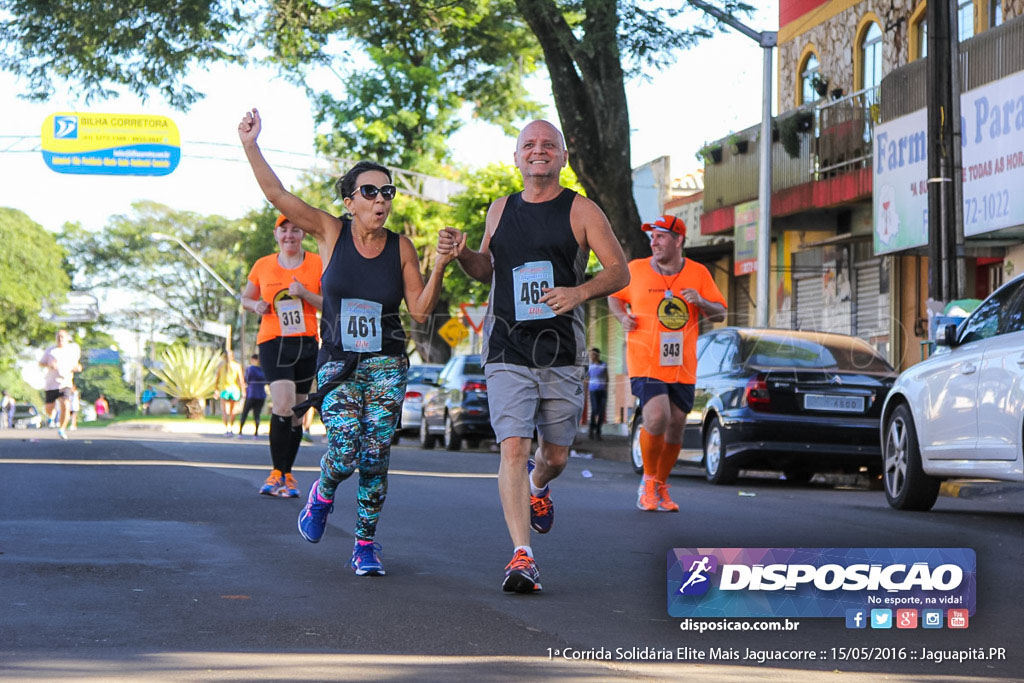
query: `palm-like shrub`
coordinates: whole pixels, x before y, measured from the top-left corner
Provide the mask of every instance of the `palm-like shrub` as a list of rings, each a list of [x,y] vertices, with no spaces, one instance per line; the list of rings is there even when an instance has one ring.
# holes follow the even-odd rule
[[[168,394],[179,399],[185,407],[187,416],[191,419],[199,419],[203,416],[202,399],[213,397],[216,386],[216,370],[222,359],[222,353],[207,347],[179,345],[167,348],[161,356],[163,368],[152,372],[164,383],[164,388]]]

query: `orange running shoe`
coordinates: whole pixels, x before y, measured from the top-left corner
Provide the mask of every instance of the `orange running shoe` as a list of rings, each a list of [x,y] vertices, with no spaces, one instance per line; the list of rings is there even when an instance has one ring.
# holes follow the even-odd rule
[[[277,496],[284,484],[284,479],[281,471],[274,468],[259,491],[260,494],[271,496]]]
[[[656,487],[659,500],[657,508],[659,511],[666,512],[679,512],[679,506],[670,498],[668,490],[670,488],[667,484],[658,482]]]
[[[655,511],[658,509],[659,499],[657,488],[657,481],[652,478],[650,479],[643,479],[638,489],[637,507],[642,510],[647,511]]]
[[[300,494],[297,482],[291,472],[284,474],[284,485],[279,490],[278,495],[282,497],[294,498],[298,498]]]
[[[539,572],[535,560],[527,554],[525,550],[520,549],[516,551],[512,559],[506,567],[506,572],[502,587],[504,592],[530,593],[542,591],[542,587],[539,581]]]

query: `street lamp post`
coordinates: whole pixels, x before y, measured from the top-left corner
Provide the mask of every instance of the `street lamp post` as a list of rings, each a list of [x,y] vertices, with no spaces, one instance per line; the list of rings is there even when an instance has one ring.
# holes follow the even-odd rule
[[[193,250],[182,240],[175,236],[153,231],[149,236],[155,241],[170,241],[175,243],[193,258],[205,270],[230,294],[232,298],[238,300],[240,308],[239,351],[242,363],[245,363],[245,311],[241,304],[240,295],[223,279]]]
[[[767,327],[769,323],[769,301],[772,169],[771,157],[772,141],[771,123],[772,67],[773,48],[777,45],[777,31],[757,31],[740,22],[718,8],[700,0],[688,0],[689,4],[697,7],[755,41],[763,50],[763,90],[762,117],[760,137],[759,182],[758,201],[759,207],[756,294],[756,324],[760,327]]]

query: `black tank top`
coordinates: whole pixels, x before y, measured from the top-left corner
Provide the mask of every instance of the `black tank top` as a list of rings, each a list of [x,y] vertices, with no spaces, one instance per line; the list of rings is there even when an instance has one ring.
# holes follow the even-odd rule
[[[523,201],[521,192],[508,197],[490,244],[493,267],[492,283],[485,322],[485,342],[483,353],[486,362],[505,363],[535,368],[582,365],[588,364],[583,321],[583,308],[579,307],[567,315],[556,315],[547,305],[538,303],[542,288],[579,286],[583,280],[588,255],[577,242],[570,225],[570,212],[577,193],[564,188],[559,196],[549,201],[534,203]]]
[[[343,219],[341,232],[336,243],[328,266],[322,277],[323,304],[321,322],[321,336],[323,343],[318,360],[320,364],[333,356],[338,357],[339,351],[369,355],[405,356],[406,351],[406,337],[399,314],[399,307],[404,295],[400,250],[400,237],[386,229],[386,243],[380,255],[369,259],[362,256],[354,244],[350,220]]]

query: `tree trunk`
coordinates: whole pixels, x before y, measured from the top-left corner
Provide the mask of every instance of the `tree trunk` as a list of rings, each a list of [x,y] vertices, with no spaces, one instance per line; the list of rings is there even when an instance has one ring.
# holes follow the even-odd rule
[[[628,258],[639,258],[650,254],[649,243],[640,229],[641,222],[632,192],[628,107],[617,39],[618,20],[616,0],[591,0],[585,4],[587,15],[582,25],[582,37],[577,39],[553,0],[516,0],[516,5],[541,45],[552,83],[553,94],[566,141],[570,163],[589,197],[603,209]]]
[[[201,400],[197,398],[192,398],[184,401],[183,405],[186,411],[187,418],[195,420],[202,419],[204,416],[203,405]]]

